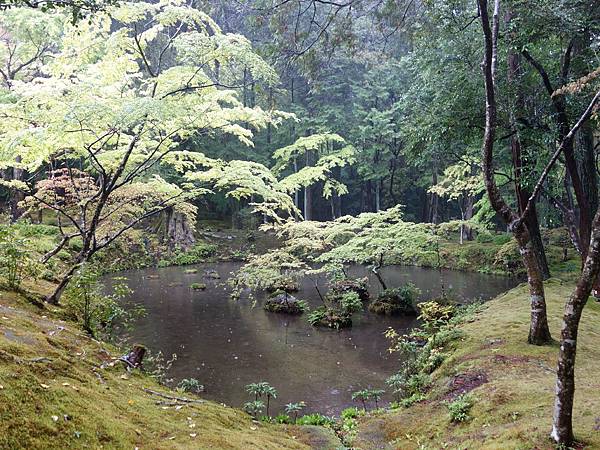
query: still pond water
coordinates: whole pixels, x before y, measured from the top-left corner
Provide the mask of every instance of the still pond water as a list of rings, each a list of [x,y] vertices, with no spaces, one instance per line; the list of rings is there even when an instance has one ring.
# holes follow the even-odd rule
[[[226,282],[230,273],[240,267],[240,263],[224,262],[214,264],[129,271],[121,274],[133,292],[130,301],[144,306],[148,315],[137,320],[129,338],[131,342],[141,342],[155,352],[160,350],[165,355],[177,354],[178,358],[168,373],[175,383],[184,378],[196,378],[206,387],[203,397],[237,407],[250,400],[244,386],[252,382],[267,381],[278,390],[279,396],[272,404],[271,414],[281,411],[286,403],[304,401],[308,404],[305,412],[318,411],[329,415],[338,414],[344,408],[352,405],[351,393],[362,388],[385,388],[385,379],[399,368],[397,356],[387,354],[388,343],[383,332],[390,326],[403,334],[416,324],[415,318],[382,317],[366,312],[356,315],[351,329],[339,331],[312,328],[303,316],[290,316],[266,312],[262,308],[263,295],[255,295],[256,304],[247,298],[231,300]],[[489,299],[517,284],[515,279],[454,271],[443,271],[444,284],[454,297],[467,301]],[[440,295],[439,273],[435,270],[413,267],[385,267],[381,272],[389,287],[411,282],[421,289],[421,301]],[[306,280],[296,295],[314,307],[321,303],[310,279]],[[215,280],[202,277],[205,269],[215,269],[222,278]],[[207,283],[207,290],[194,292],[188,287],[195,282]],[[369,274],[366,268],[354,267],[351,276],[363,276]],[[379,288],[375,278],[370,276],[371,295],[376,295]],[[186,274],[185,269],[198,268],[197,274]],[[108,289],[114,281],[107,279]]]

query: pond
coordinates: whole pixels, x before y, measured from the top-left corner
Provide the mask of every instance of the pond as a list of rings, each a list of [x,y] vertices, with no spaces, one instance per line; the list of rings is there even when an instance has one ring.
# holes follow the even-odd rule
[[[385,388],[385,379],[397,371],[399,364],[397,356],[388,354],[389,343],[383,335],[389,326],[404,334],[417,324],[415,318],[383,317],[367,312],[356,315],[351,329],[339,331],[312,328],[303,316],[290,316],[266,312],[262,308],[263,295],[255,295],[256,302],[244,296],[239,300],[231,300],[226,282],[230,273],[240,267],[240,263],[222,262],[217,264],[137,270],[120,273],[134,292],[129,300],[145,307],[147,315],[137,320],[129,337],[130,342],[139,342],[166,355],[177,354],[178,358],[168,373],[175,383],[184,378],[195,378],[206,387],[203,397],[237,407],[250,400],[244,385],[266,380],[278,390],[279,396],[273,403],[272,413],[281,411],[286,403],[304,401],[307,405],[306,412],[316,411],[332,415],[353,404],[350,393],[363,388]],[[478,299],[487,300],[516,285],[516,279],[455,271],[442,271],[444,284],[454,297],[467,301]],[[415,267],[396,266],[383,268],[382,274],[388,286],[393,287],[410,281],[420,288],[422,301],[438,296],[440,291],[440,274],[437,270]],[[321,304],[311,280],[305,280],[297,296],[314,307]],[[216,280],[203,277],[205,269],[215,269],[222,278]],[[352,276],[370,275],[366,268],[356,266],[350,271]],[[188,286],[196,281],[207,284],[206,291],[194,291]],[[370,276],[371,296],[380,288],[375,278]],[[197,268],[197,274],[184,273],[191,268]],[[106,283],[108,290],[114,281],[108,277]]]

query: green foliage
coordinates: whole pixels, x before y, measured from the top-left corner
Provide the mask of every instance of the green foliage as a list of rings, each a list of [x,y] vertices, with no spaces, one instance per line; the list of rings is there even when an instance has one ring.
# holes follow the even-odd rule
[[[372,302],[369,306],[369,310],[376,313],[390,315],[401,314],[410,315],[416,313],[416,301],[421,291],[411,283],[409,283],[397,288],[390,288],[383,291],[379,294],[376,301]]]
[[[235,276],[231,277],[228,282],[234,289],[234,295],[238,295],[243,288],[249,288],[255,290],[264,290],[272,292],[281,291],[288,293],[297,290],[299,279],[304,276],[309,268],[305,263],[295,256],[288,252],[282,249],[275,249],[261,255],[251,257],[249,261],[236,272]]]
[[[332,427],[335,425],[335,421],[333,418],[317,413],[310,414],[304,415],[297,419],[296,424],[299,425],[310,425],[319,426]]]
[[[355,407],[351,407],[343,410],[341,414],[341,418],[344,419],[352,419],[356,418],[360,415],[360,411]]]
[[[197,242],[191,249],[186,251],[180,250],[177,251],[172,255],[166,259],[163,259],[158,262],[158,267],[188,265],[200,263],[206,261],[206,259],[212,256],[216,253],[216,246],[214,245],[201,242]]]
[[[307,405],[302,401],[301,402],[291,403],[286,404],[285,406],[285,410],[286,414],[293,416],[294,420],[294,423],[297,423],[298,416],[299,412]]]
[[[264,309],[271,312],[293,314],[301,314],[308,309],[308,303],[303,300],[299,300],[285,292],[281,291],[276,291],[265,301]]]
[[[145,313],[142,307],[125,308],[122,303],[124,298],[132,292],[125,284],[118,284],[113,287],[114,293],[110,295],[103,294],[103,286],[99,279],[99,273],[90,266],[86,265],[77,271],[65,292],[64,310],[69,315],[75,318],[91,336],[110,338],[118,325],[127,327],[135,317]]]
[[[263,401],[259,400],[255,400],[248,402],[244,403],[243,408],[244,411],[251,415],[255,418],[257,418],[260,413],[264,411],[265,407],[265,403]]]
[[[449,323],[455,313],[455,307],[451,305],[441,305],[440,303],[433,301],[428,302],[419,303],[418,308],[421,314],[417,317],[422,323],[425,330],[428,334],[433,334],[441,328]]]
[[[457,397],[451,402],[447,404],[447,406],[449,413],[449,417],[451,422],[465,422],[471,419],[470,418],[469,413],[474,403],[474,400],[472,396],[468,394],[462,394]]]
[[[327,309],[325,306],[321,306],[310,311],[307,317],[308,322],[313,326],[321,325],[325,320],[327,316]]]
[[[275,423],[280,424],[288,424],[293,423],[292,420],[292,419],[289,415],[279,413],[281,414],[276,415],[274,419]]]
[[[378,406],[378,402],[382,399],[381,398],[385,391],[381,389],[364,389],[352,393],[352,400],[360,400],[363,405],[363,409],[366,410],[366,405],[368,401],[373,400],[375,404],[375,408],[379,407]]]
[[[204,387],[197,379],[193,378],[183,379],[178,383],[178,389],[184,392],[188,392],[199,393],[204,391]]]
[[[18,289],[24,277],[37,277],[41,272],[41,265],[30,256],[30,252],[27,241],[19,236],[16,229],[11,225],[0,225],[0,267],[3,276],[6,280],[8,285],[11,289]]]
[[[359,296],[356,292],[350,291],[339,293],[330,291],[324,299],[326,305],[318,307],[309,313],[307,319],[312,326],[326,326],[330,328],[338,329],[351,326],[352,322],[352,315],[357,312],[363,310],[363,305]]]

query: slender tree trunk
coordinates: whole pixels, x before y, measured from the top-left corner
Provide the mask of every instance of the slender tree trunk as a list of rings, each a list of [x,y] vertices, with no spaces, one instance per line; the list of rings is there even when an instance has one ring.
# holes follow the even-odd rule
[[[514,233],[527,273],[530,296],[531,318],[528,339],[528,343],[536,345],[543,345],[551,342],[551,337],[548,325],[542,273],[538,265],[537,261],[526,225],[521,225]]]
[[[14,222],[19,219],[23,212],[23,210],[19,207],[19,203],[25,198],[24,194],[20,191],[15,189],[11,189],[9,194],[10,196],[9,205],[10,203],[10,211],[11,221]],[[22,181],[24,177],[24,170],[17,168],[12,168],[12,180]],[[21,163],[21,156],[16,156],[16,163]]]
[[[521,63],[521,58],[519,54],[509,49],[508,58],[508,82],[516,87],[516,92],[514,105],[510,113],[510,118],[512,133],[510,143],[513,169],[515,181],[514,185],[515,195],[517,199],[519,215],[523,213],[528,201],[530,194],[523,183],[523,169],[522,144],[517,123],[517,117],[525,112],[525,103],[522,86],[520,81]],[[550,276],[550,272],[541,235],[535,204],[533,204],[529,213],[525,221],[529,234],[534,253],[543,278],[547,280]],[[512,18],[512,14],[510,8],[506,13],[505,18],[505,22],[508,26]]]
[[[497,41],[499,25],[499,0],[495,0],[492,24],[490,25],[487,0],[478,0],[480,15],[485,42],[484,60],[482,66],[484,77],[486,104],[486,116],[484,137],[482,147],[482,169],[486,190],[492,206],[497,213],[507,224],[512,231],[517,241],[527,273],[530,295],[531,321],[528,342],[537,345],[542,345],[551,342],[551,336],[548,328],[543,280],[538,264],[533,252],[527,228],[519,219],[516,214],[505,201],[495,181],[493,164],[494,160],[493,154],[496,131],[497,112],[495,76],[497,61]]]
[[[313,196],[314,186],[308,186],[304,188],[304,220],[313,220]],[[310,150],[306,151],[306,167],[314,165],[314,152]]]
[[[89,257],[82,253],[80,253],[75,260],[74,263],[66,273],[62,277],[58,284],[51,295],[47,297],[46,301],[51,304],[58,305],[61,297],[65,289],[75,273],[81,266]]]
[[[593,225],[593,231],[583,270],[576,287],[565,306],[564,311],[557,371],[556,392],[551,437],[559,444],[566,446],[572,446],[574,439],[572,417],[575,388],[575,365],[579,324],[583,309],[588,299],[594,282],[600,274],[600,215],[596,214]]]
[[[430,211],[428,215],[428,222],[434,224],[438,224],[439,218],[438,219],[439,205],[439,198],[437,194],[431,193],[429,195]],[[435,186],[438,182],[437,164],[434,164],[433,168],[432,177],[432,186]]]

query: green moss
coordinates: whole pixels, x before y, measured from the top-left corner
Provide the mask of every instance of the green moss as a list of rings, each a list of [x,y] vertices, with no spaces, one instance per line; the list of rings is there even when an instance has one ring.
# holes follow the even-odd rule
[[[400,409],[375,418],[361,420],[360,431],[354,443],[358,448],[383,448],[391,442],[390,448],[413,449],[463,448],[492,449],[552,448],[549,439],[554,397],[555,372],[558,350],[557,345],[539,347],[526,344],[530,312],[526,285],[522,285],[491,301],[469,321],[460,326],[462,340],[455,350],[433,374],[433,383],[430,389],[427,402],[416,403],[407,409]],[[577,381],[574,415],[575,437],[585,444],[585,448],[600,448],[600,434],[595,430],[600,404],[596,381],[600,376],[600,349],[597,344],[600,325],[600,304],[591,301],[584,312],[581,322],[576,371]],[[564,302],[574,288],[573,284],[554,279],[546,283],[549,323],[554,339],[559,338]],[[461,394],[460,386],[472,391],[477,400],[468,414],[472,419],[458,426],[449,422],[447,404]]]
[[[89,339],[73,326],[52,318],[59,310],[38,310],[13,293],[1,292],[0,297],[0,386],[0,448],[21,449],[142,448],[180,449],[185,448],[252,449],[308,449],[308,445],[292,438],[283,427],[269,424],[254,424],[246,413],[210,402],[186,404],[177,409],[164,399],[146,392],[145,388],[177,396],[182,394],[166,391],[151,378],[139,372],[127,373],[119,362],[112,367],[100,368],[103,363],[110,362],[120,354],[115,348]]]

